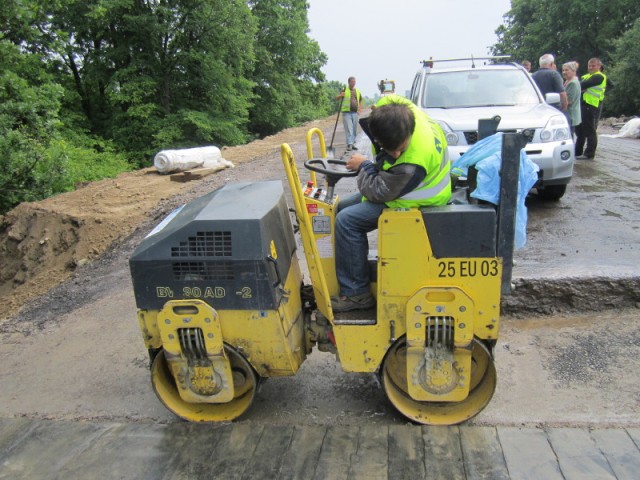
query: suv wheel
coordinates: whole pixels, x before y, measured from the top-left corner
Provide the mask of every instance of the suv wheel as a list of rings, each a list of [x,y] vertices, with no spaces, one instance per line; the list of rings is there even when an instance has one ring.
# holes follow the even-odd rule
[[[567,185],[557,185],[547,186],[543,188],[537,190],[540,197],[546,200],[559,200],[565,194]]]

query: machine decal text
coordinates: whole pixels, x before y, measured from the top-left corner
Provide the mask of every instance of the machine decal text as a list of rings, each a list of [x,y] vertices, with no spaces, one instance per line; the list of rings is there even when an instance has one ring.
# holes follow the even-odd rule
[[[226,290],[222,287],[183,287],[182,292],[182,297],[195,298],[224,298],[226,295]],[[156,294],[158,298],[174,298],[174,291],[169,287],[158,286],[156,289]]]
[[[172,298],[174,295],[173,291],[168,287],[156,287],[156,291],[157,297],[161,298],[165,298],[167,297]]]
[[[438,275],[440,278],[463,277],[474,277],[478,276],[489,277],[493,277],[498,276],[499,272],[498,265],[498,260],[494,259],[486,260],[466,260],[444,261],[438,262],[438,266],[439,270]]]
[[[243,287],[241,290],[236,292],[236,296],[237,295],[244,299],[248,299],[253,297],[252,293],[252,289],[249,287]]]

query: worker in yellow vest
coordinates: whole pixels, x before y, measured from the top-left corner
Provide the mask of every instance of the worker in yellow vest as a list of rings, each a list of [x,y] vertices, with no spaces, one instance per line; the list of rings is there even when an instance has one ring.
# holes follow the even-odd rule
[[[580,125],[576,126],[576,135],[575,154],[578,159],[594,159],[598,142],[597,129],[605,93],[607,86],[607,76],[601,71],[603,62],[598,58],[591,58],[588,62],[588,73],[582,76],[580,84],[582,93],[581,100],[581,115],[582,121]]]
[[[354,76],[348,78],[348,86],[337,95],[336,99],[342,99],[341,106],[341,111],[347,148],[347,150],[357,150],[355,143],[357,131],[358,120],[358,116],[361,112],[363,99],[360,90],[354,86],[357,84]]]
[[[375,301],[370,292],[369,274],[367,257],[368,247],[367,233],[377,229],[378,218],[385,208],[405,208],[444,205],[451,199],[450,170],[446,139],[440,126],[406,98],[391,94],[380,99],[369,117],[361,120],[363,129],[371,139],[374,147],[375,159],[370,159],[359,153],[353,154],[347,161],[347,169],[359,171],[357,178],[358,193],[344,199],[338,204],[335,225],[335,248],[336,272],[340,290],[340,297],[331,299],[334,313],[374,307]]]

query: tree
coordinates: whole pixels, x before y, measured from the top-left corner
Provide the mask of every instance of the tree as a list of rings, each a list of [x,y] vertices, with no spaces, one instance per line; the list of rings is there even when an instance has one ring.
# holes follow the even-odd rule
[[[345,84],[342,83],[336,80],[332,80],[325,83],[326,90],[327,100],[331,106],[331,109],[329,113],[333,114],[338,112],[340,105],[340,101],[335,99],[338,93],[345,88]]]
[[[615,80],[615,86],[607,95],[605,104],[610,110],[626,115],[640,115],[640,92],[637,85],[640,80],[640,38],[640,18],[635,21],[634,26],[625,32],[616,42],[616,48],[612,60],[613,68],[606,74]]]
[[[254,67],[253,40],[255,33],[255,22],[245,2],[224,0],[174,0],[160,3],[150,2],[134,15],[117,14],[132,52],[124,66],[114,73],[109,91],[110,102],[120,107],[114,118],[111,134],[123,145],[134,130],[148,132],[143,138],[150,142],[148,153],[163,148],[176,148],[215,143],[220,144],[239,144],[246,140],[253,83],[247,78]],[[134,145],[133,149],[140,150],[143,145]],[[113,45],[121,43],[114,37]]]
[[[39,59],[33,54],[20,54],[18,47],[5,39],[0,39],[0,64],[2,68],[0,75],[0,212],[5,212],[21,201],[40,199],[48,193],[47,181],[58,174],[55,164],[49,161],[46,152],[52,137],[56,134],[63,88],[41,73],[38,67]]]
[[[511,10],[504,15],[504,24],[495,29],[499,41],[491,47],[492,54],[510,54],[519,59],[527,58],[535,64],[540,56],[545,53],[553,53],[560,62],[575,60],[585,67],[588,59],[592,57],[600,57],[606,64],[613,52],[616,38],[632,26],[635,19],[640,16],[640,3],[635,0],[567,0],[563,3],[552,0],[513,0]]]
[[[23,201],[37,201],[57,193],[73,190],[78,183],[109,177],[129,169],[124,155],[116,154],[111,144],[101,139],[92,137],[76,125],[71,128],[64,123],[62,106],[65,90],[44,67],[45,63],[41,55],[20,51],[19,47],[6,39],[0,39],[0,143],[0,215]]]
[[[328,113],[331,107],[323,93],[323,88],[318,82],[324,81],[324,74],[320,71],[327,59],[325,54],[321,52],[317,42],[307,36],[309,29],[307,15],[308,3],[303,0],[253,0],[248,2],[252,12],[258,23],[258,29],[255,46],[256,52],[256,64],[252,78],[255,84],[254,93],[254,105],[251,110],[250,125],[251,130],[260,136],[270,135],[284,128],[292,126]]]
[[[91,132],[113,140],[136,159],[147,159],[159,148],[214,143],[237,144],[246,140],[253,85],[248,77],[253,69],[253,45],[255,22],[246,3],[238,0],[36,0],[32,8],[22,12],[17,6],[13,11],[23,15],[22,21],[7,25],[15,42],[27,50],[41,53],[49,59],[48,67],[56,71],[62,84],[77,103],[65,103],[72,115],[82,115]],[[12,0],[18,6],[23,3]]]
[[[51,193],[71,189],[76,181],[92,180],[127,168],[125,157],[135,167],[148,165],[157,150],[212,144],[235,145],[255,135],[263,136],[329,113],[333,104],[333,92],[329,91],[320,68],[327,61],[316,42],[308,38],[307,1],[301,0],[66,0],[5,0],[0,11],[0,102],[0,149],[4,154],[4,171],[0,173],[0,212],[22,200],[41,198]]]
[[[504,24],[495,30],[499,41],[491,47],[492,54],[509,54],[516,60],[529,59],[535,66],[539,57],[545,53],[554,53],[558,65],[568,61],[577,60],[581,67],[580,75],[587,73],[586,68],[589,58],[599,57],[607,67],[612,66],[612,80],[615,84],[615,53],[618,46],[617,39],[631,28],[640,16],[640,3],[636,0],[567,0],[563,2],[552,0],[512,0],[511,9],[504,17]],[[604,103],[605,113],[610,114],[614,101]],[[618,95],[613,89],[607,98]],[[640,77],[636,77],[636,85]]]

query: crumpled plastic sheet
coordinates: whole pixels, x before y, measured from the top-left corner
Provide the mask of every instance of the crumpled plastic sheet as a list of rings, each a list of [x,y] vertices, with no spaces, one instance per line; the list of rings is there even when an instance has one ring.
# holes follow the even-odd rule
[[[620,130],[618,134],[605,134],[599,135],[603,137],[616,138],[640,138],[640,118],[634,117],[627,122]]]
[[[477,142],[462,156],[452,163],[452,171],[454,175],[466,176],[469,167],[474,166],[478,172],[477,179],[477,187],[469,196],[498,205],[500,196],[500,174],[503,133],[499,132]],[[516,249],[522,248],[526,243],[527,209],[525,203],[526,196],[537,180],[539,168],[537,164],[530,160],[523,149],[520,152],[520,165],[516,211],[516,220],[514,245]]]

